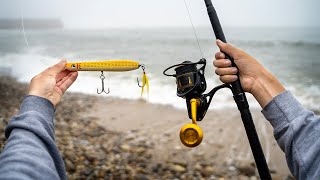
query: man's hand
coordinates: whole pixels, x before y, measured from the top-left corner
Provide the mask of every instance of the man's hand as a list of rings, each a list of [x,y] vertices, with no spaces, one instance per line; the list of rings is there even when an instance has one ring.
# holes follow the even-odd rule
[[[274,97],[279,94],[285,90],[279,81],[267,70],[255,59],[243,51],[219,40],[217,40],[217,44],[220,49],[223,52],[217,52],[215,56],[216,60],[212,63],[216,68],[215,73],[220,76],[220,80],[225,83],[229,83],[233,82],[237,80],[237,72],[239,71],[240,80],[243,90],[252,94],[253,94],[262,107],[265,107],[272,99]],[[231,65],[231,61],[225,58],[225,54],[221,53],[224,52],[231,56],[234,60],[235,64],[237,65],[238,69],[234,67],[230,67]]]
[[[63,60],[59,62],[59,63],[52,66],[45,70],[39,74],[32,78],[29,89],[29,95],[33,95],[45,98],[52,102],[52,103],[55,107],[60,101],[63,95],[69,87],[73,84],[76,79],[79,73],[66,70],[65,71],[66,62],[67,61]]]
[[[220,49],[231,56],[239,69],[239,74],[242,87],[244,91],[252,93],[254,90],[256,81],[259,77],[263,76],[265,69],[259,62],[249,55],[243,51],[219,40],[217,40],[217,44]],[[215,71],[218,76],[219,74],[221,82],[228,83],[234,82],[238,78],[236,74],[237,74],[238,70],[236,67],[231,67],[231,61],[225,58],[225,54],[221,52],[217,52],[215,56],[217,58],[213,63],[214,66],[217,67]]]

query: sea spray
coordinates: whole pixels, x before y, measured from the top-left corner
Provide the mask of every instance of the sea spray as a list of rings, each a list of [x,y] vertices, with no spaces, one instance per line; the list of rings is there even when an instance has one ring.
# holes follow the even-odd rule
[[[51,65],[57,63],[62,57],[70,61],[78,61],[95,60],[108,58],[117,59],[134,59],[146,65],[150,82],[150,95],[149,102],[154,103],[167,104],[177,108],[185,109],[185,100],[176,97],[176,84],[170,79],[164,77],[162,71],[171,64],[187,60],[192,61],[200,60],[199,53],[191,30],[183,28],[170,29],[108,30],[63,30],[50,31],[41,30],[25,31],[31,48],[28,48],[20,31],[0,30],[0,67],[22,82],[28,83],[32,77]],[[274,29],[244,28],[234,28],[227,31],[231,43],[244,50],[256,58],[272,72],[298,99],[304,106],[312,110],[319,109],[320,85],[320,62],[318,58],[320,54],[320,31],[316,29],[293,29],[289,31],[285,29]],[[106,78],[105,83],[110,89],[110,94],[106,96],[130,99],[140,99],[140,88],[137,87],[136,78],[141,76],[141,71],[124,73],[105,73]],[[209,90],[220,84],[219,78],[214,72],[212,61],[218,49],[212,39],[213,35],[210,29],[198,29],[199,42],[203,48],[203,53],[208,62],[208,66],[205,73]],[[100,72],[80,72],[78,78],[69,91],[74,92],[81,92],[87,94],[96,94],[96,88],[101,86]],[[230,91],[226,89],[217,93],[210,108],[214,109],[229,108],[236,108]],[[248,94],[249,103],[251,108],[261,108],[252,96]],[[271,34],[275,31],[279,32],[275,35]]]

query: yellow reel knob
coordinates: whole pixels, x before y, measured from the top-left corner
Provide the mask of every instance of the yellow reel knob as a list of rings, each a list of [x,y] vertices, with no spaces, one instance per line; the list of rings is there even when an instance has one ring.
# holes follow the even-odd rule
[[[188,124],[184,126],[183,126],[180,131],[180,139],[183,144],[188,147],[194,147],[198,146],[201,142],[203,138],[203,133],[200,127],[194,124]]]

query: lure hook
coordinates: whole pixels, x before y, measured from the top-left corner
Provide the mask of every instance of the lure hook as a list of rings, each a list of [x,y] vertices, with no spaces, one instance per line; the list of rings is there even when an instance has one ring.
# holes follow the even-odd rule
[[[139,80],[137,76],[137,83],[139,87],[143,87],[139,84]]]
[[[143,64],[141,65],[140,65],[142,69],[144,74],[145,74],[145,65]],[[139,87],[142,87],[139,82],[139,78],[137,76],[137,83]]]
[[[104,81],[105,77],[103,73],[103,71],[101,71],[100,80],[101,78],[102,85],[102,89],[99,93],[98,87],[97,90],[97,94],[102,94],[103,91],[105,93],[108,94],[110,93],[110,89],[108,87],[108,92],[105,91],[104,86]]]

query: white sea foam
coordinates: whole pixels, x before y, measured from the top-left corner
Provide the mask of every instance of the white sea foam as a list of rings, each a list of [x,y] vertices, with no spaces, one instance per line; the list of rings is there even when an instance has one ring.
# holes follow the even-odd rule
[[[0,31],[1,38],[0,45],[0,67],[4,67],[6,73],[10,73],[20,81],[29,82],[31,78],[49,66],[58,62],[63,57],[73,61],[110,58],[126,58],[135,59],[145,64],[147,68],[147,74],[150,79],[150,89],[149,102],[154,103],[171,105],[176,108],[185,109],[185,100],[176,96],[176,88],[175,79],[162,75],[162,71],[169,66],[186,60],[197,61],[199,53],[193,37],[185,29],[168,29],[168,31],[146,30],[127,30],[79,31],[68,30],[64,31],[34,31],[26,32],[30,46],[29,49],[19,31]],[[230,41],[256,57],[280,79],[305,107],[312,109],[319,109],[320,93],[319,68],[319,47],[320,41],[315,40],[320,31],[314,30],[310,33],[301,30],[283,31],[277,37],[273,37],[274,43],[266,34],[274,35],[268,30],[262,30],[240,31],[236,29],[230,33]],[[140,99],[140,89],[137,85],[136,78],[141,78],[142,70],[137,70],[123,73],[105,72],[107,78],[106,85],[111,91],[109,95],[102,95],[109,97],[116,97],[130,99]],[[212,40],[212,30],[209,29],[208,33],[199,32],[199,42],[203,48],[203,56],[208,59],[206,74],[206,78],[208,86],[207,92],[221,83],[213,71],[212,62],[214,51],[218,50]],[[96,88],[101,88],[100,72],[79,72],[78,79],[69,91],[96,95]],[[215,96],[210,107],[214,109],[229,108],[237,108],[229,89],[218,91]],[[247,94],[249,103],[251,108],[261,108],[252,96]],[[300,34],[304,41],[300,38],[296,38],[295,34]]]
[[[25,54],[9,54],[1,57],[1,66],[11,69],[11,75],[21,82],[29,82],[32,77],[48,67],[48,64],[53,64],[59,62],[59,60],[55,58],[47,56],[42,56],[34,52],[30,52]],[[111,97],[115,97],[127,99],[139,99],[140,97],[141,89],[137,86],[136,77],[141,77],[141,72],[138,70],[133,72],[117,73],[109,72],[111,73],[105,73],[107,80],[105,80],[106,86],[110,88],[110,94],[100,96]],[[158,77],[149,72],[148,74],[150,83],[150,89],[149,100],[146,92],[143,97],[143,98],[148,100],[149,102],[157,104],[170,105],[179,109],[185,109],[185,100],[176,96],[176,86],[174,78],[166,84],[163,84],[163,78],[169,78],[164,76]],[[100,72],[79,72],[79,77],[69,90],[71,92],[79,92],[92,95],[96,95],[96,89],[101,87]],[[318,86],[314,85],[315,86],[309,86],[302,89],[296,86],[291,86],[287,87],[297,98],[302,104],[311,109],[318,109],[320,108],[319,104],[320,90]],[[216,93],[211,104],[210,109],[237,108],[233,100],[232,95],[229,89],[225,89]],[[247,94],[247,97],[251,108],[259,108],[259,105],[252,95]],[[207,92],[216,84],[216,80],[207,78],[208,85]]]
[[[11,75],[21,82],[29,82],[33,76],[37,74],[48,67],[48,64],[53,64],[59,62],[59,59],[47,56],[42,56],[33,51],[25,54],[9,54],[1,57],[1,66],[11,69]],[[105,86],[110,88],[110,94],[101,96],[122,98],[129,99],[139,99],[140,97],[141,90],[137,85],[136,78],[141,76],[143,72],[138,71],[119,73],[115,72],[105,73],[106,78],[105,82]],[[176,96],[176,86],[174,78],[167,84],[159,83],[162,78],[169,78],[164,76],[160,77],[156,77],[150,71],[147,75],[149,76],[150,90],[149,99],[146,92],[142,97],[152,103],[167,105],[170,105],[176,108],[185,109],[185,100]],[[96,89],[101,89],[100,72],[80,72],[77,81],[73,84],[69,90],[71,92],[79,92],[87,94],[96,95]],[[215,95],[211,108],[235,107],[231,93],[228,89],[225,89]],[[208,83],[213,84],[213,80],[209,80]]]

